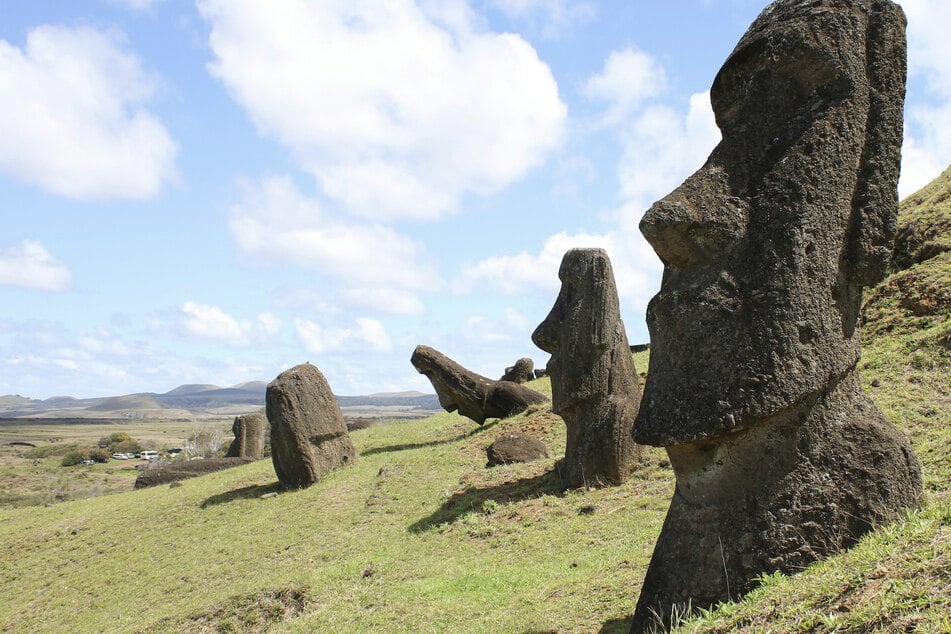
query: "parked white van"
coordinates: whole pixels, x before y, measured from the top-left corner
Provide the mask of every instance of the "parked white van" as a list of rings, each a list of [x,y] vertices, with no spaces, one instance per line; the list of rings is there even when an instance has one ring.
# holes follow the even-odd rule
[[[147,460],[151,460],[158,457],[158,451],[146,450],[148,451],[142,451],[139,455],[140,459]]]

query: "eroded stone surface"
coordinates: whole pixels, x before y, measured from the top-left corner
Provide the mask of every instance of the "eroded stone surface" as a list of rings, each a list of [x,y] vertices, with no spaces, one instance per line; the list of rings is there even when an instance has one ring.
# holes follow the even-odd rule
[[[542,441],[532,436],[519,432],[514,432],[503,435],[489,446],[486,451],[489,466],[526,462],[547,458],[548,454],[547,448]]]
[[[715,79],[710,95],[722,139],[701,169],[646,213],[639,227],[666,266],[660,291],[648,307],[651,348],[650,368],[633,438],[641,443],[666,446],[678,485],[638,600],[632,632],[645,630],[655,613],[669,620],[672,609],[684,612],[744,594],[762,572],[793,573],[826,554],[851,545],[875,523],[887,521],[918,502],[921,489],[920,467],[906,439],[891,427],[860,389],[855,371],[860,349],[857,323],[863,288],[883,278],[895,235],[905,73],[905,19],[899,7],[888,0],[780,0],[769,5],[748,30]]]
[[[552,355],[546,367],[552,386],[552,410],[564,419],[567,430],[565,459],[559,464],[559,471],[568,487],[622,483],[630,473],[636,447],[631,434],[641,395],[641,388],[620,314],[614,275],[608,256],[603,249],[572,249],[565,254],[559,272],[562,287],[552,310],[531,336],[535,344]]]
[[[265,442],[265,436],[267,432],[267,422],[263,414],[257,413],[236,416],[232,428],[234,438],[225,457],[247,457],[257,460],[262,459]]]
[[[520,384],[533,380],[535,378],[534,371],[534,361],[530,358],[524,357],[516,361],[514,365],[506,368],[504,373],[500,380],[504,381],[508,381]]]
[[[348,433],[341,410],[325,378],[316,367],[308,363],[296,366],[282,373],[266,387],[266,415],[271,427],[271,445],[272,459],[278,478],[286,487],[299,488],[310,486],[329,470],[345,466],[356,460],[357,455]]]
[[[410,361],[418,372],[427,376],[435,389],[441,405],[448,412],[456,411],[481,425],[488,418],[502,418],[522,412],[531,405],[549,401],[547,397],[521,385],[507,381],[496,381],[470,371],[433,348],[420,344],[414,351]]]

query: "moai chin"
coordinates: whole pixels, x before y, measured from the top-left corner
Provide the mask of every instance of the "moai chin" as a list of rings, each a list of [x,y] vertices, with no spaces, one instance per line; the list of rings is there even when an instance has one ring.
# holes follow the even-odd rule
[[[862,289],[883,279],[895,233],[905,77],[905,18],[900,8],[888,0],[780,0],[769,5],[747,31],[714,80],[710,99],[723,137],[702,168],[648,210],[639,227],[665,265],[661,289],[647,307],[651,344],[650,368],[633,436],[636,442],[666,447],[678,484],[638,599],[632,631],[641,632],[660,619],[743,595],[763,572],[795,573],[817,559],[847,547],[874,526],[917,504],[921,489],[920,467],[911,447],[860,391],[856,368],[860,352],[857,326]]]
[[[552,409],[564,419],[567,430],[566,453],[559,470],[566,484],[573,487],[602,484],[621,484],[630,474],[636,448],[630,433],[642,393],[619,310],[619,304],[613,272],[608,255],[601,249],[572,249],[565,254],[559,272],[562,288],[551,312],[533,333],[532,338],[536,345],[552,355],[547,367],[552,386]]]

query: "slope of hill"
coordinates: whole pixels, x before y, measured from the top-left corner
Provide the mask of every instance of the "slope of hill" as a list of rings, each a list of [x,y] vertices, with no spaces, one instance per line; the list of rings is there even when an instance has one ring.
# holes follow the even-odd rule
[[[280,491],[269,460],[181,483],[180,487],[143,490],[40,508],[0,510],[0,631],[311,631],[624,632],[672,491],[673,479],[662,452],[646,449],[631,480],[619,488],[563,491],[552,466],[564,450],[564,425],[546,406],[480,427],[453,413],[395,425],[377,425],[352,433],[360,460],[303,491]],[[951,267],[944,250],[896,272],[868,297],[864,315],[863,384],[890,420],[911,436],[926,477],[924,507],[899,523],[878,528],[852,550],[816,564],[795,577],[773,576],[743,601],[727,604],[681,625],[681,632],[951,632],[951,333],[951,309],[942,290]],[[485,446],[514,429],[542,437],[553,457],[528,464],[485,469]],[[939,193],[917,205],[914,196],[903,204],[902,223],[914,222],[922,236],[948,212]],[[531,387],[551,390],[545,378]]]

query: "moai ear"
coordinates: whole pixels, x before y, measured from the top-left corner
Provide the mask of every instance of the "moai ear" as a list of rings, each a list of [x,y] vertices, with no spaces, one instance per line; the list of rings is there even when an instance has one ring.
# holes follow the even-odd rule
[[[903,131],[903,109],[906,74],[905,17],[900,7],[889,2],[875,1],[868,26],[866,68],[869,87],[869,108],[865,143],[853,202],[846,256],[847,279],[861,286],[871,286],[882,280],[887,273],[897,229],[898,200],[897,185],[900,172],[900,162]]]

